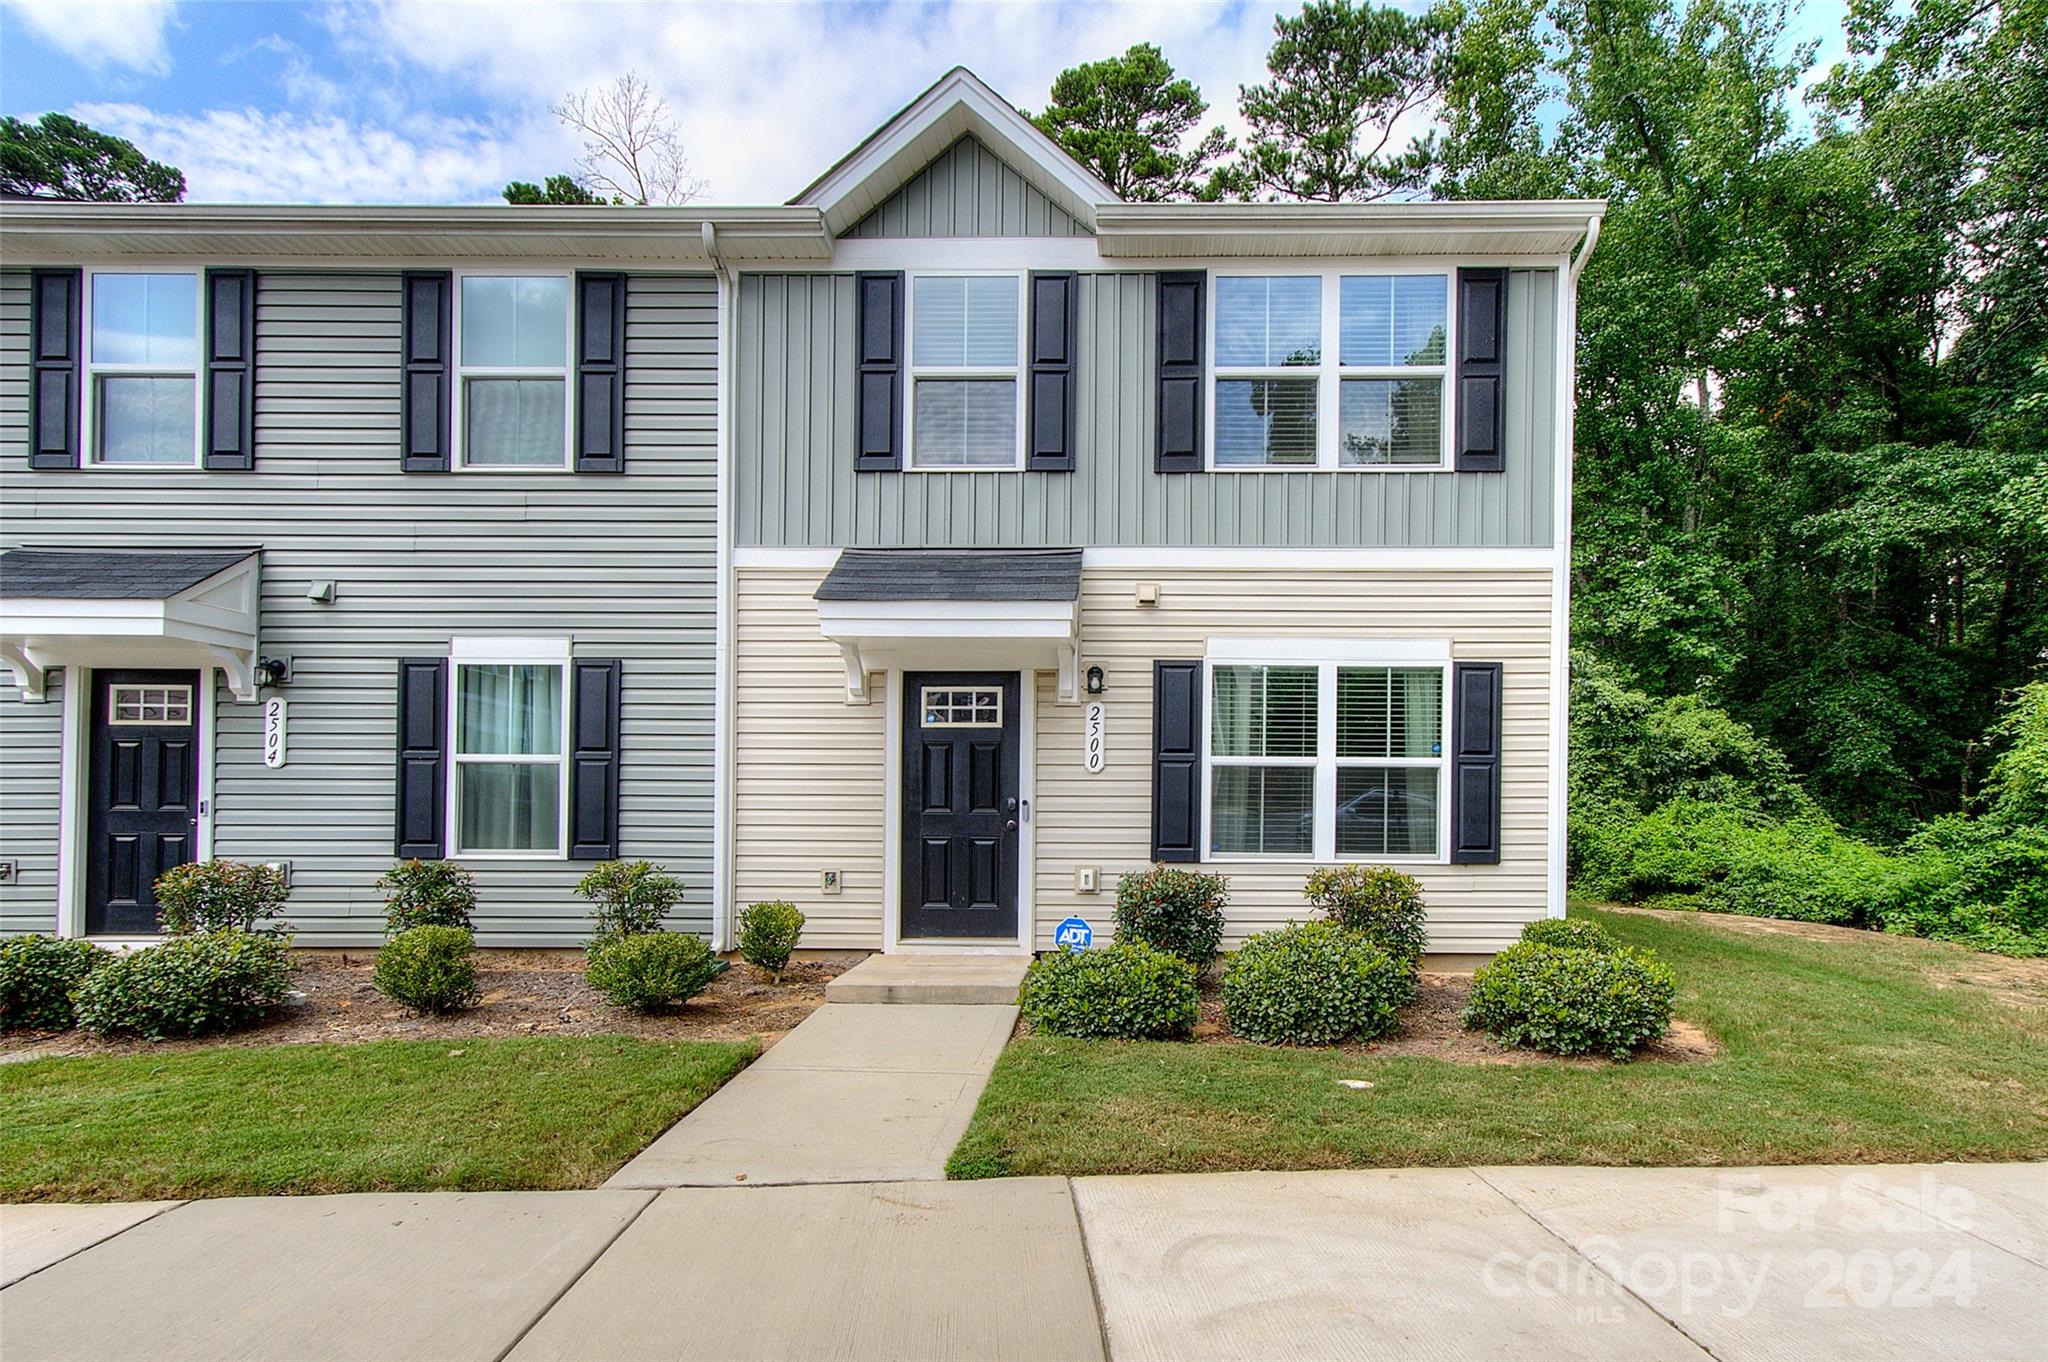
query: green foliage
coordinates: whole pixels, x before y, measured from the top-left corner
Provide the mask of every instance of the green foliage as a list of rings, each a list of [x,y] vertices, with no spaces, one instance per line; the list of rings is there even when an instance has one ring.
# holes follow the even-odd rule
[[[617,204],[618,200],[608,200],[586,189],[574,176],[563,174],[546,177],[544,184],[537,185],[531,182],[515,181],[508,183],[502,192],[505,202],[517,205],[601,206],[610,203]]]
[[[1371,1039],[1393,1028],[1399,1006],[1412,994],[1412,971],[1361,935],[1332,921],[1316,921],[1253,936],[1231,958],[1222,982],[1222,1001],[1231,1031],[1248,1039],[1278,1044],[1318,1045]]]
[[[467,869],[451,861],[414,859],[402,860],[378,878],[377,887],[385,894],[387,934],[398,934],[422,925],[471,928],[471,914],[477,905],[473,877]]]
[[[580,880],[576,893],[593,904],[594,933],[598,937],[660,932],[665,916],[683,901],[684,883],[652,862],[612,860],[598,864]]]
[[[1522,942],[1560,949],[1590,950],[1604,953],[1618,949],[1615,940],[1598,924],[1582,918],[1568,919],[1546,918],[1527,924],[1519,935]]]
[[[1118,942],[1139,942],[1173,954],[1201,969],[1216,955],[1224,929],[1224,909],[1228,901],[1228,880],[1224,876],[1160,865],[1119,877],[1114,922]]]
[[[1484,1030],[1505,1043],[1569,1055],[1603,1052],[1620,1061],[1668,1029],[1676,987],[1673,975],[1648,952],[1626,947],[1597,950],[1567,948],[1524,942],[1501,952],[1475,973],[1463,1019],[1465,1026]]]
[[[0,118],[0,192],[50,198],[104,202],[179,202],[185,197],[185,177],[177,168],[148,159],[131,143],[59,113],[46,113],[32,124],[15,117]]]
[[[1986,822],[2004,829],[2048,828],[2048,681],[2032,683],[2019,691],[2007,711],[1990,732],[1993,739],[2006,745],[1992,765],[1983,789],[1988,806],[1984,815]]]
[[[1343,866],[1318,868],[1307,877],[1304,897],[1332,920],[1359,933],[1411,971],[1418,967],[1427,944],[1427,916],[1420,881],[1391,867]]]
[[[615,1005],[644,1012],[684,1002],[699,993],[728,968],[728,963],[715,957],[704,940],[689,934],[653,930],[598,937],[587,949],[587,982]]]
[[[75,1021],[71,992],[90,971],[107,958],[105,952],[83,940],[52,938],[33,934],[0,941],[0,1032],[19,1029],[69,1029]]]
[[[800,937],[806,916],[793,904],[785,901],[770,901],[750,905],[740,913],[738,924],[738,949],[743,959],[778,976],[787,965]]]
[[[1190,134],[1196,134],[1208,106],[1193,82],[1177,76],[1158,48],[1148,43],[1137,43],[1122,55],[1066,69],[1054,80],[1047,108],[1033,120],[1044,132],[1127,201],[1148,202],[1192,198],[1203,191],[1211,164],[1229,151],[1232,145],[1220,125],[1198,135],[1192,146],[1187,145]]]
[[[1022,1015],[1035,1031],[1078,1038],[1168,1039],[1188,1036],[1199,1017],[1197,969],[1176,955],[1133,941],[1085,951],[1058,950],[1038,957],[1028,970],[1018,999]]]
[[[291,890],[282,872],[264,865],[218,859],[175,866],[159,875],[154,886],[162,929],[169,935],[183,935],[201,932],[262,930],[279,916]]]
[[[474,934],[466,928],[444,925],[425,925],[409,928],[388,939],[377,953],[372,982],[381,993],[418,1012],[439,1014],[454,1012],[474,1004],[478,997]]]
[[[116,955],[89,972],[74,990],[78,1026],[99,1035],[134,1035],[153,1040],[215,1034],[253,1025],[285,999],[294,967],[289,938],[265,933],[218,931],[168,939],[160,944]]]

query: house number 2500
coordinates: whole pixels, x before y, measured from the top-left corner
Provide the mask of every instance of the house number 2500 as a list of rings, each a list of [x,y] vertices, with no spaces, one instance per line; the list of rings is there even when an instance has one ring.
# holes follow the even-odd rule
[[[1104,769],[1105,757],[1105,705],[1100,701],[1086,703],[1084,714],[1084,765],[1087,773],[1099,773]]]

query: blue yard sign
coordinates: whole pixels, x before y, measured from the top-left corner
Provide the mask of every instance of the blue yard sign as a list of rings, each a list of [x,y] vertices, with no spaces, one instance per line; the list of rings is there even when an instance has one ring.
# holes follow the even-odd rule
[[[1055,942],[1061,948],[1076,952],[1088,949],[1092,944],[1092,928],[1086,920],[1078,917],[1069,917],[1059,923],[1055,933]]]

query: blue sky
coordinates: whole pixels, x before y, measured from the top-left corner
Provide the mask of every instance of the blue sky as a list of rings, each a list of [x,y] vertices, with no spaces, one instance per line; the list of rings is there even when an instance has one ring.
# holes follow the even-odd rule
[[[548,112],[549,104],[634,68],[670,103],[711,201],[776,203],[788,197],[951,65],[965,63],[1016,103],[1035,109],[1059,69],[1151,40],[1206,92],[1214,117],[1233,125],[1236,85],[1261,76],[1275,10],[1298,8],[1246,0],[1111,4],[893,2],[729,4],[333,0],[0,0],[0,105],[10,114],[68,111],[184,169],[192,201],[479,202],[494,200],[504,182],[572,169],[577,142]],[[1821,69],[1841,55],[1844,0],[1818,0],[1799,10],[1791,37],[1819,40]]]

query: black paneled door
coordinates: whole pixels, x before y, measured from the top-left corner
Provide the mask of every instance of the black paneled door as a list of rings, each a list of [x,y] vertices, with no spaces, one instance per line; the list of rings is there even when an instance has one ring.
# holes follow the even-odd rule
[[[1018,926],[1019,794],[1019,682],[1017,673],[906,673],[904,683],[902,938],[1014,938]]]
[[[194,860],[198,817],[198,707],[203,701],[196,671],[98,671],[93,673],[89,788],[86,926],[89,935],[147,935],[159,931],[153,881],[165,870]]]

